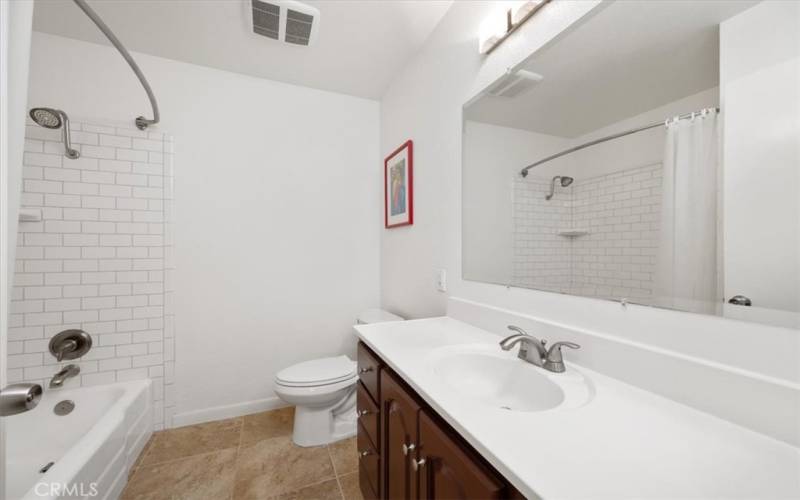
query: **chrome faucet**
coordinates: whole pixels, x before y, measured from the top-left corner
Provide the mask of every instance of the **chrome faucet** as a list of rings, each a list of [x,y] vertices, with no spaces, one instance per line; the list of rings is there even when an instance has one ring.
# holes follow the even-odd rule
[[[77,376],[80,372],[80,367],[71,363],[63,368],[53,376],[48,387],[53,388],[57,388],[61,387],[66,380],[73,377]]]
[[[541,340],[528,334],[521,328],[511,325],[506,328],[517,333],[503,339],[500,343],[501,348],[505,351],[511,350],[515,345],[520,344],[520,348],[517,356],[527,362],[528,362],[552,372],[561,373],[565,371],[565,367],[561,350],[562,346],[574,349],[579,349],[580,345],[570,342],[555,342],[549,349],[545,348],[547,340]],[[532,346],[533,350],[528,348]]]

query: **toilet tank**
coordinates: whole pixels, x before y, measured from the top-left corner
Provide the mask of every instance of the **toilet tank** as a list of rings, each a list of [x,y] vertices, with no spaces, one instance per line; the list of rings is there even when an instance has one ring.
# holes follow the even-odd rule
[[[387,311],[380,309],[368,309],[359,314],[356,319],[356,324],[369,324],[394,321],[403,321],[403,318]]]

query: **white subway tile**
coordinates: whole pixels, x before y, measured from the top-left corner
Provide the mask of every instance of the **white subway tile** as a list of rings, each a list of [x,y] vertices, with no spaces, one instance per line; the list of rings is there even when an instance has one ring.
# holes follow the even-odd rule
[[[83,145],[81,148],[81,156],[90,158],[107,159],[113,159],[117,156],[114,148],[105,146],[101,146]]]
[[[83,171],[81,176],[81,180],[83,183],[104,184],[114,184],[115,180],[115,175],[113,172],[97,171]],[[97,194],[98,186],[92,186],[96,192],[92,193],[86,193],[89,194]]]
[[[89,322],[94,322],[98,321],[98,311],[92,310],[84,310],[80,311],[67,311],[63,313],[65,323],[66,322],[72,322],[76,323]]]
[[[71,260],[65,260],[63,263],[63,268],[64,272],[94,272],[98,271],[98,261],[95,259],[73,259]]]
[[[131,138],[122,136],[101,134],[99,137],[100,145],[105,146],[128,148],[132,147],[131,146]]]
[[[71,285],[63,287],[63,297],[87,297],[96,296],[98,293],[98,289],[97,285]]]
[[[81,178],[81,171],[65,168],[56,168],[48,167],[43,169],[44,179],[52,181],[56,181],[79,182]]]
[[[82,196],[82,205],[80,202],[74,206],[83,206],[85,208],[115,208],[116,205],[114,197],[102,196]]]
[[[25,154],[24,152],[23,163],[25,165],[47,167],[60,167],[62,164],[62,156],[57,154],[50,154],[27,152]]]
[[[129,149],[120,149],[122,148],[116,150],[116,159],[123,160],[135,162],[149,162],[148,152],[144,151]]]
[[[81,274],[81,279],[82,283],[87,284],[107,284],[115,282],[115,274],[112,272],[85,272]]]
[[[52,311],[72,311],[77,310],[81,308],[81,299],[77,298],[62,298],[60,299],[51,299],[45,300],[45,311],[51,312]]]
[[[43,203],[45,206],[62,207],[81,207],[81,196],[70,194],[51,194],[45,194]]]

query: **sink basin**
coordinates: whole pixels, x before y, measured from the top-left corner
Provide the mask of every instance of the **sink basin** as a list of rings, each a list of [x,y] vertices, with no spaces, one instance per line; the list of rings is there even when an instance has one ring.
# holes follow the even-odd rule
[[[588,399],[591,391],[583,377],[572,370],[562,374],[552,374],[543,369],[517,358],[515,354],[502,351],[499,347],[481,344],[474,346],[459,346],[442,348],[433,353],[430,359],[432,369],[441,383],[460,396],[480,405],[502,410],[527,412],[546,411],[562,406],[569,400],[571,406],[580,405]]]

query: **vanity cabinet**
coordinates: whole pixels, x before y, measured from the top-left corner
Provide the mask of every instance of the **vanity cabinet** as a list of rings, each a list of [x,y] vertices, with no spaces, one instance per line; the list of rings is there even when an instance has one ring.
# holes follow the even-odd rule
[[[426,500],[435,499],[493,499],[506,498],[508,492],[502,479],[496,474],[484,467],[469,450],[465,449],[459,440],[443,430],[440,425],[425,411],[419,413],[418,433],[419,441],[417,452],[418,457],[412,465],[418,470],[419,494],[418,498]]]
[[[366,498],[378,498],[402,500],[525,498],[490,465],[422,400],[410,387],[364,344],[360,343],[358,356],[360,378],[357,404],[359,413],[358,446],[362,495]],[[370,381],[370,386],[364,383],[365,377]],[[362,373],[362,367],[371,369]],[[375,464],[380,468],[376,473]]]
[[[415,450],[418,437],[418,417],[421,407],[410,393],[406,391],[388,371],[384,370],[380,380],[382,393],[381,410],[384,424],[382,449],[385,463],[384,488],[384,498],[395,500],[418,498],[418,476],[412,468],[412,461],[416,456]]]

